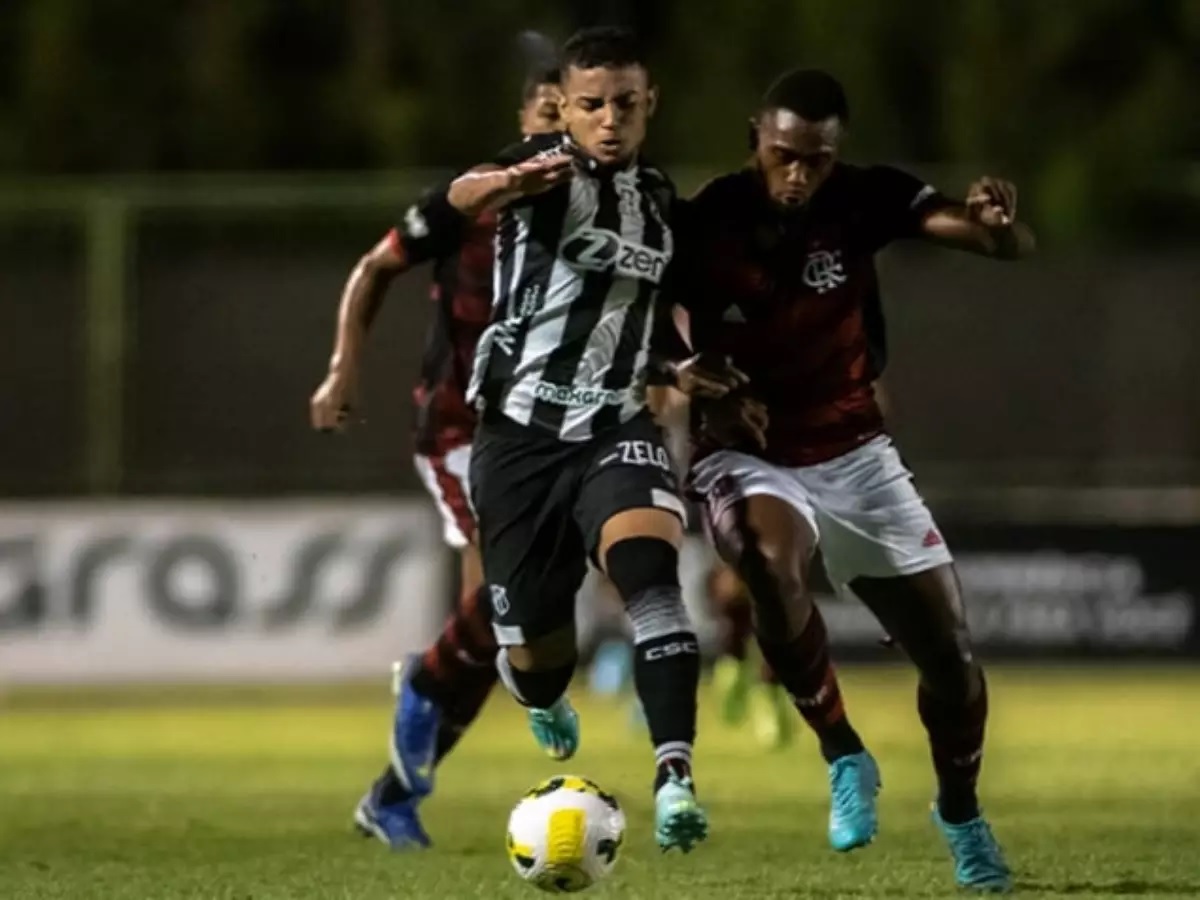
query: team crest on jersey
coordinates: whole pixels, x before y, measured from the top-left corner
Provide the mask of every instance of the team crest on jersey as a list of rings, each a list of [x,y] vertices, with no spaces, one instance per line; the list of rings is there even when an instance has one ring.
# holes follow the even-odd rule
[[[803,271],[803,284],[816,290],[818,294],[823,294],[844,284],[847,278],[841,259],[841,251],[832,251],[817,249],[808,253]]]

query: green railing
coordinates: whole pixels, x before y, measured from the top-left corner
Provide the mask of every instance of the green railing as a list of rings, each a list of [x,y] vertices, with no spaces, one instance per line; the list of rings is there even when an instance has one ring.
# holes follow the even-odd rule
[[[206,175],[89,180],[35,179],[0,184],[0,226],[15,226],[42,221],[68,221],[80,229],[84,259],[82,330],[86,365],[83,412],[86,488],[97,495],[118,492],[122,479],[126,361],[135,333],[131,313],[135,289],[133,277],[140,218],[148,213],[227,214],[241,223],[261,216],[355,210],[388,217],[426,186],[448,175],[445,170],[406,170],[365,174],[341,173],[275,175]],[[682,192],[689,192],[713,173],[692,168],[673,172]],[[1180,191],[1200,197],[1200,167],[1192,167],[1181,173]],[[961,187],[964,169],[930,172],[952,189]]]

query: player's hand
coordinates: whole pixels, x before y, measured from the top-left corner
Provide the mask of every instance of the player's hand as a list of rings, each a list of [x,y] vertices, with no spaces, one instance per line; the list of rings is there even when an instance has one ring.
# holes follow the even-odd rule
[[[509,189],[520,196],[532,196],[546,191],[570,179],[574,173],[574,158],[567,152],[557,152],[544,156],[537,156],[510,167],[506,170],[509,177]]]
[[[708,353],[701,353],[675,364],[671,368],[675,379],[675,388],[692,397],[714,399],[724,397],[732,391],[747,386],[750,381],[749,377],[733,365],[730,358]]]
[[[711,400],[699,402],[700,427],[704,434],[724,446],[735,446],[749,440],[762,450],[766,447],[766,433],[769,423],[769,417],[766,406],[761,402],[751,397],[742,396]]]
[[[1014,184],[1008,181],[986,176],[974,182],[968,190],[966,200],[967,213],[971,219],[989,228],[1007,228],[1016,222],[1017,190]]]
[[[351,417],[356,405],[356,380],[351,374],[344,372],[331,372],[313,394],[310,401],[310,417],[312,428],[322,432],[344,432],[351,423]]]

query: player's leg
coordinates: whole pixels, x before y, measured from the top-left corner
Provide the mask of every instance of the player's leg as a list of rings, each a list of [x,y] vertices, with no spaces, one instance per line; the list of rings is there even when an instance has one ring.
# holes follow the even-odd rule
[[[928,509],[913,485],[911,476],[888,438],[880,438],[823,467],[816,490],[821,507],[827,569],[834,584],[847,584],[872,611],[888,633],[907,653],[919,671],[918,708],[929,737],[939,789],[936,819],[951,846],[960,884],[984,888],[1007,888],[1012,880],[1001,852],[979,810],[976,787],[982,759],[987,710],[987,690],[982,670],[972,652],[960,589],[949,552]]]
[[[451,748],[478,713],[496,680],[494,664],[496,646],[490,625],[490,608],[483,587],[482,565],[475,541],[476,525],[470,501],[469,471],[470,445],[460,445],[434,456],[416,458],[416,467],[442,515],[445,542],[458,552],[460,561],[459,595],[452,613],[438,638],[420,656],[409,659],[401,671],[392,754],[397,771],[411,790],[420,795],[432,790],[432,769]]]
[[[766,662],[816,736],[829,769],[831,796],[828,832],[831,845],[841,852],[868,845],[878,831],[876,797],[880,784],[878,768],[848,718],[832,661],[825,623],[810,594],[808,570],[817,538],[806,499],[784,471],[742,454],[719,454],[703,462],[695,480],[700,487],[708,486],[710,526],[717,551],[736,568],[753,598],[756,636]],[[723,477],[723,486],[713,489]]]
[[[928,736],[938,787],[934,819],[946,838],[955,859],[957,880],[964,886],[1004,890],[1011,885],[1011,875],[1000,848],[980,810],[976,787],[982,763],[988,707],[987,687],[983,671],[972,652],[957,575],[949,563],[922,572],[888,578],[858,577],[849,584],[854,592],[869,607],[898,645],[907,653],[920,673],[917,701],[919,714]]]
[[[634,685],[640,700],[655,753],[656,838],[661,847],[689,850],[707,835],[707,819],[696,799],[692,773],[692,750],[695,739],[700,662],[699,643],[684,604],[679,575],[679,552],[683,539],[684,506],[663,443],[662,433],[648,416],[639,416],[597,443],[576,505],[576,515],[590,553],[619,592],[630,621],[634,646]]]
[[[472,544],[476,525],[468,498],[467,467],[471,447],[463,445],[433,456],[416,456],[415,465],[441,514],[445,541],[460,554],[460,597],[439,638],[424,653],[411,656],[399,669],[394,685],[396,701],[391,740],[391,761],[361,801],[354,816],[360,830],[381,838],[395,849],[429,845],[417,812],[417,804],[433,790],[435,768],[478,714],[497,678],[494,665],[495,643],[490,626],[490,612],[482,586],[482,574],[478,551]]]
[[[423,653],[411,657],[401,669],[397,693],[398,701],[394,726],[393,761],[409,786],[417,793],[428,793],[432,788],[432,776],[423,774],[442,760],[477,716],[497,680],[494,663],[497,647],[491,627],[490,603],[482,584],[482,572],[478,549],[469,543],[460,552],[460,594],[457,604],[438,637]]]
[[[488,434],[486,427],[478,433],[471,468],[474,505],[478,516],[479,541],[493,618],[492,626],[499,648],[495,665],[509,693],[528,710],[531,729],[539,744],[556,760],[572,757],[579,744],[579,719],[564,695],[577,665],[574,602],[587,570],[582,538],[572,516],[575,486],[585,460],[580,449],[536,438],[507,426],[505,431]]]

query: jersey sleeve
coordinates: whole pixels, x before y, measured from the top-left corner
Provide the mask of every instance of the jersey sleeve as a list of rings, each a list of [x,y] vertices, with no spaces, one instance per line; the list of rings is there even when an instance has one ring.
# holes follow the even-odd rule
[[[394,250],[407,266],[415,266],[434,259],[450,255],[458,249],[466,230],[467,218],[450,204],[447,195],[448,183],[427,191],[405,211],[402,221],[396,224],[388,236]]]
[[[911,174],[891,166],[876,166],[866,169],[860,183],[860,200],[863,210],[868,242],[871,250],[879,249],[895,240],[920,237],[923,220],[933,210],[952,205],[952,201],[931,185]]]
[[[532,158],[541,153],[560,149],[563,145],[563,136],[557,132],[539,135],[535,135],[508,146],[495,155],[489,162],[495,165],[503,167],[512,166]]]

